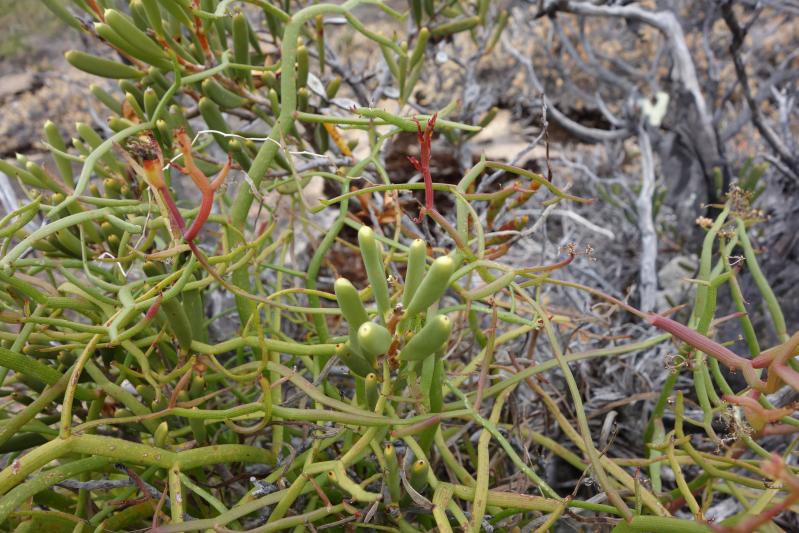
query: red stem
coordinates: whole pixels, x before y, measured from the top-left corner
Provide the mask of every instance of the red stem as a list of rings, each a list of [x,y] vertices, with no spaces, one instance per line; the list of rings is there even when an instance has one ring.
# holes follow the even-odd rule
[[[163,295],[159,294],[155,301],[148,310],[145,315],[145,320],[152,320],[156,315],[160,307]]]
[[[717,342],[674,320],[659,315],[653,314],[646,319],[652,324],[660,329],[669,333],[696,349],[716,359],[733,370],[741,370],[748,385],[761,392],[766,391],[766,384],[759,379],[755,373],[750,360],[736,354]]]
[[[184,238],[188,243],[194,240],[207,220],[212,209],[214,198],[213,191],[203,191],[202,199],[199,211],[190,228],[184,235]]]
[[[180,231],[181,235],[185,233],[185,222],[169,192],[165,185],[158,188],[158,191],[161,195],[170,213],[172,220]]]
[[[648,321],[658,328],[672,334],[675,337],[704,353],[715,358],[732,369],[739,369],[747,366],[751,368],[751,362],[747,359],[743,358],[717,342],[686,326],[674,320],[654,314],[648,316]]]

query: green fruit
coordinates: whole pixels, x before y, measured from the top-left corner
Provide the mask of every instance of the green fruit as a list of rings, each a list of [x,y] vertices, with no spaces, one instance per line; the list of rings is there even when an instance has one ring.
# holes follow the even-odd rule
[[[348,324],[351,333],[355,334],[360,326],[369,320],[365,307],[361,301],[357,290],[350,281],[344,278],[338,278],[334,285],[334,291],[341,311]]]
[[[234,56],[235,62],[241,64],[249,64],[249,26],[245,15],[239,11],[233,17],[232,27]],[[235,77],[246,81],[248,85],[252,84],[252,76],[250,71],[236,71]]]
[[[163,37],[166,33],[164,30],[162,18],[159,8],[155,0],[141,0],[145,12],[148,20],[154,31],[159,35]]]
[[[104,13],[105,17],[105,22],[112,28],[134,48],[159,62],[165,63],[165,68],[169,68],[170,63],[165,56],[163,49],[157,44],[145,33],[137,27],[127,16],[116,10],[112,9],[106,9]]]
[[[366,355],[372,358],[386,353],[390,346],[392,341],[392,335],[385,327],[371,322],[365,322],[358,328],[357,335],[358,345]]]
[[[442,347],[449,337],[452,325],[450,319],[445,315],[437,315],[429,320],[423,328],[410,339],[400,353],[399,358],[405,361],[421,361]]]
[[[367,361],[363,356],[355,352],[349,344],[350,343],[341,343],[336,345],[336,354],[339,358],[350,370],[354,374],[361,377],[364,377],[373,372],[374,368]]]
[[[90,91],[92,95],[105,105],[112,111],[118,115],[122,114],[122,104],[118,101],[102,88],[94,84],[90,85]]]
[[[66,153],[66,144],[61,136],[57,126],[50,120],[46,121],[43,129],[48,143],[54,148]],[[74,182],[72,169],[70,160],[58,154],[53,153],[53,158],[61,176],[67,185],[74,188]]]
[[[424,277],[425,271],[425,263],[427,248],[425,241],[421,239],[415,239],[412,243],[409,248],[407,263],[407,268],[405,278],[405,283],[402,304],[407,308],[420,285]]]
[[[209,129],[224,133],[230,133],[230,128],[220,111],[219,106],[211,99],[207,97],[202,97],[199,101],[198,106],[199,110]],[[229,139],[223,135],[216,133],[212,133],[217,143],[226,152],[230,153]]]
[[[482,21],[478,15],[443,24],[431,30],[431,34],[436,37],[441,37],[468,30],[478,25]]]
[[[388,287],[383,264],[382,251],[379,244],[376,239],[374,231],[370,228],[366,226],[362,226],[358,233],[358,238],[361,249],[361,253],[368,278],[373,290],[379,313],[381,319],[387,315],[390,309],[390,303]]]
[[[419,313],[425,310],[442,296],[449,286],[449,280],[454,270],[454,262],[449,256],[443,256],[435,260],[414,294],[406,308],[406,318],[412,318]]]
[[[212,100],[223,109],[237,108],[246,105],[249,101],[245,98],[227,89],[211,78],[207,78],[202,84],[203,94]]]
[[[66,60],[73,66],[85,72],[107,78],[118,79],[139,78],[144,76],[144,73],[130,66],[100,57],[75,50],[72,50],[65,53]]]

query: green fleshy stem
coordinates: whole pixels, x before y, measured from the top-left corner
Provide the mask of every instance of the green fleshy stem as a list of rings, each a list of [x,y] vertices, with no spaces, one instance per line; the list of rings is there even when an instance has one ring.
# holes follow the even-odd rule
[[[399,474],[399,464],[396,449],[390,442],[385,445],[383,452],[386,464],[386,476],[389,493],[393,503],[399,503],[402,495],[401,486],[401,482]]]
[[[190,350],[192,340],[192,328],[182,302],[175,298],[161,301],[161,307],[166,314],[169,326],[177,339],[181,349],[187,352]]]
[[[28,475],[52,461],[68,454],[83,454],[108,458],[120,462],[148,466],[152,465],[167,469],[178,463],[185,471],[209,465],[236,462],[275,464],[274,457],[271,451],[256,447],[236,444],[217,445],[176,452],[157,448],[116,438],[96,435],[83,434],[66,438],[57,438],[33,450],[0,472],[0,494],[4,494],[23,481]]]
[[[423,491],[428,485],[429,464],[424,459],[416,460],[411,467],[409,474],[409,481],[412,487],[418,492]]]
[[[369,410],[374,410],[379,397],[379,383],[376,374],[370,373],[365,378],[365,389],[366,403]]]
[[[630,523],[623,520],[618,523],[611,533],[643,533],[647,532],[670,533],[712,533],[712,529],[708,525],[698,522],[668,517],[646,516],[635,516]]]
[[[25,501],[39,493],[60,482],[86,472],[99,471],[110,462],[109,458],[96,456],[70,462],[44,471],[30,480],[17,486],[0,500],[0,523],[4,523],[10,513],[16,509]]]
[[[327,474],[329,479],[351,495],[355,499],[362,502],[373,502],[379,500],[381,496],[380,494],[372,493],[365,490],[357,483],[348,477],[344,464],[340,461],[336,461],[334,468],[328,471]]]
[[[299,11],[286,19],[281,44],[281,61],[284,66],[280,80],[280,113],[270,133],[268,142],[263,143],[257,155],[249,167],[248,174],[252,181],[253,189],[247,183],[238,189],[231,211],[231,222],[234,227],[245,228],[254,198],[253,190],[257,190],[279,151],[284,136],[288,134],[294,124],[297,101],[297,80],[294,68],[297,57],[297,41],[306,23],[317,16],[332,13],[340,15],[345,14],[359,5],[365,3],[365,0],[349,0],[340,5],[326,3],[313,5]],[[233,274],[233,283],[243,289],[250,291],[251,281],[246,265],[236,269]],[[246,323],[253,308],[240,295],[237,299],[237,306],[242,324]],[[269,10],[275,17],[279,16],[279,11]],[[238,238],[230,244],[238,244]]]

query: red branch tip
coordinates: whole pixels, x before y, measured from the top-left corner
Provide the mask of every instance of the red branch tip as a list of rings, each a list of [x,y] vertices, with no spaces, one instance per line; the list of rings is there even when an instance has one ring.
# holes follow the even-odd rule
[[[421,173],[424,179],[425,187],[425,210],[430,211],[435,210],[434,203],[434,197],[432,177],[430,171],[431,149],[431,142],[435,124],[437,117],[437,113],[431,117],[423,131],[420,123],[418,119],[414,118],[417,128],[417,137],[420,147],[420,161],[411,156],[407,156],[409,161],[417,171]],[[423,215],[420,213],[420,220]]]
[[[184,160],[185,168],[172,162],[170,164],[184,174],[190,177],[202,194],[202,200],[200,209],[189,230],[183,233],[186,242],[191,242],[196,238],[211,212],[214,200],[214,193],[224,181],[231,167],[232,161],[229,154],[225,164],[215,179],[211,183],[203,172],[195,165],[191,150],[191,142],[183,128],[176,130],[176,135]]]

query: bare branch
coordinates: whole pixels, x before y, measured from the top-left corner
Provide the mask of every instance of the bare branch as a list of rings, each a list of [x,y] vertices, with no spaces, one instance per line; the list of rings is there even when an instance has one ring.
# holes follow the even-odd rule
[[[544,96],[547,107],[553,121],[577,138],[587,142],[598,143],[623,140],[629,137],[630,133],[628,129],[606,130],[584,126],[571,119],[558,109]],[[527,79],[539,93],[545,94],[543,85],[536,75],[532,62],[513,46],[507,36],[503,34],[502,39],[503,47],[519,62],[525,67]]]
[[[549,15],[559,11],[588,16],[615,17],[640,22],[656,28],[667,38],[674,66],[673,75],[691,96],[700,120],[703,142],[710,143],[714,158],[718,157],[719,152],[716,142],[712,119],[699,83],[694,63],[687,45],[681,24],[673,12],[664,10],[655,12],[646,10],[636,5],[597,5],[586,2],[577,2],[565,0],[543,2],[541,13]],[[705,167],[709,166],[706,160]]]
[[[799,163],[775,132],[767,125],[750,89],[748,77],[740,52],[746,35],[745,29],[740,26],[735,15],[731,2],[727,1],[721,4],[722,17],[732,33],[733,38],[730,47],[730,51],[735,67],[737,77],[752,116],[752,122],[769,145],[778,155],[781,160],[791,171],[794,180],[799,180]]]
[[[643,125],[639,129],[638,139],[641,152],[641,161],[642,183],[640,192],[636,200],[636,204],[641,235],[640,274],[640,308],[645,312],[654,312],[657,287],[657,274],[656,270],[657,252],[657,237],[654,225],[652,207],[652,199],[655,187],[654,163],[652,149],[648,133]]]

